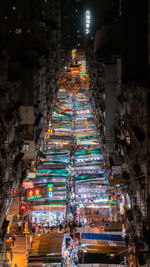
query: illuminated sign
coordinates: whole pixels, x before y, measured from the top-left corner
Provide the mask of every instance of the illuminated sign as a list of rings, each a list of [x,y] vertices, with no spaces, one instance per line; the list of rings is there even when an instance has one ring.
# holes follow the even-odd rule
[[[53,195],[53,191],[52,193],[53,188],[53,184],[48,184],[47,187],[47,191],[48,191],[47,195],[48,197],[52,197]]]
[[[86,12],[86,31],[85,29],[86,34],[89,34],[90,25],[91,19],[90,21],[91,17],[90,12],[88,9]]]
[[[34,172],[28,172],[27,177],[28,178],[36,178],[36,173]]]
[[[72,52],[72,56],[73,64],[76,56],[76,49],[73,49]]]
[[[32,161],[31,166],[34,173],[36,170],[35,163],[36,162]]]
[[[76,159],[74,159],[78,162],[83,162],[97,160],[95,161],[99,160],[98,161],[103,159],[103,157],[90,157],[90,158]]]
[[[22,211],[27,210],[28,206],[27,208],[27,204],[23,204],[22,203],[21,208]]]
[[[53,195],[53,193],[52,192],[48,192],[47,196],[50,197],[54,196]]]
[[[53,129],[48,129],[47,133],[50,135],[53,135],[54,133]]]
[[[70,69],[71,73],[79,73],[80,69],[80,67],[71,67]]]
[[[65,93],[66,92],[66,88],[61,88],[60,87],[59,92],[61,92]]]
[[[45,188],[33,188],[35,189],[31,189],[27,190],[27,199],[30,200],[38,199],[46,196],[46,192]]]
[[[87,109],[89,110],[79,110],[78,109],[77,114],[87,114],[91,113],[91,110]]]
[[[22,187],[24,187],[26,189],[30,188],[34,188],[34,182],[32,181],[25,181],[22,183]]]
[[[85,72],[86,68],[86,61],[84,60],[82,61],[81,62],[81,66],[82,72]]]
[[[27,198],[28,200],[32,200],[36,199],[41,198],[41,194],[39,193],[41,193],[39,188],[35,188],[37,189],[31,189],[27,191]]]

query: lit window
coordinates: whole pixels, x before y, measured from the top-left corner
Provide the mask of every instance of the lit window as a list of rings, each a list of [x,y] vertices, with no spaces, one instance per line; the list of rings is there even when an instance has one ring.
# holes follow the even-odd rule
[[[14,5],[12,8],[15,12],[16,8]]]
[[[23,147],[24,152],[30,151],[29,150],[29,144],[24,144]]]
[[[89,28],[90,24],[86,24],[86,28]]]
[[[22,29],[15,29],[15,33],[17,34],[21,34],[22,33]]]

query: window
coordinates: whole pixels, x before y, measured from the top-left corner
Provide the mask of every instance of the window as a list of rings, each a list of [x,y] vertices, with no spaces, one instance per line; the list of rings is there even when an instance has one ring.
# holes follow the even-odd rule
[[[16,9],[16,7],[14,6],[12,8],[14,12]]]
[[[23,147],[23,151],[25,152],[29,151],[29,144],[24,144]]]
[[[14,33],[15,31],[15,34],[21,34],[22,33],[22,29],[15,29]]]

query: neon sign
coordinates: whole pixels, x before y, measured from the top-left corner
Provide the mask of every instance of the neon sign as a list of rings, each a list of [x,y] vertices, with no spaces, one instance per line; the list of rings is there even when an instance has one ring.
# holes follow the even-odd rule
[[[73,49],[72,52],[72,57],[73,63],[74,63],[76,55],[76,49]]]
[[[24,187],[26,189],[30,188],[34,188],[34,184],[33,181],[24,181],[22,185],[22,187]]]
[[[91,21],[90,22],[91,15],[90,17],[90,12],[88,9],[86,12],[86,34],[89,34],[90,23]]]
[[[47,133],[50,135],[53,135],[54,133],[53,129],[48,129]]]
[[[52,193],[53,189],[53,184],[48,184],[47,187],[48,192],[47,195],[49,198],[53,196],[53,191]]]
[[[40,188],[37,188],[33,189],[27,190],[27,198],[28,200],[32,200],[37,199],[42,197],[41,193],[41,189]]]
[[[35,189],[31,189],[27,190],[27,200],[32,200],[41,198],[46,196],[46,189],[44,188],[33,188]]]

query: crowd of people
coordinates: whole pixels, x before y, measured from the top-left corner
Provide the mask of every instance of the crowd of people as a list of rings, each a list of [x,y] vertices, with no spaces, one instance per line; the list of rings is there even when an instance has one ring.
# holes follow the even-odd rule
[[[70,238],[69,245],[68,243],[64,252],[64,264],[66,265],[70,264],[71,266],[75,266],[77,265],[79,261],[77,251],[78,253],[78,248],[79,242],[76,238],[72,239],[74,238]]]
[[[64,251],[63,260],[64,258],[64,264],[68,266],[68,265],[73,266],[77,266],[78,262],[79,264],[78,251],[78,247],[80,244],[80,235],[77,235],[76,232],[76,227],[79,226],[75,221],[73,221],[66,224],[66,231],[69,233],[69,237],[70,238],[66,239],[66,247]]]

